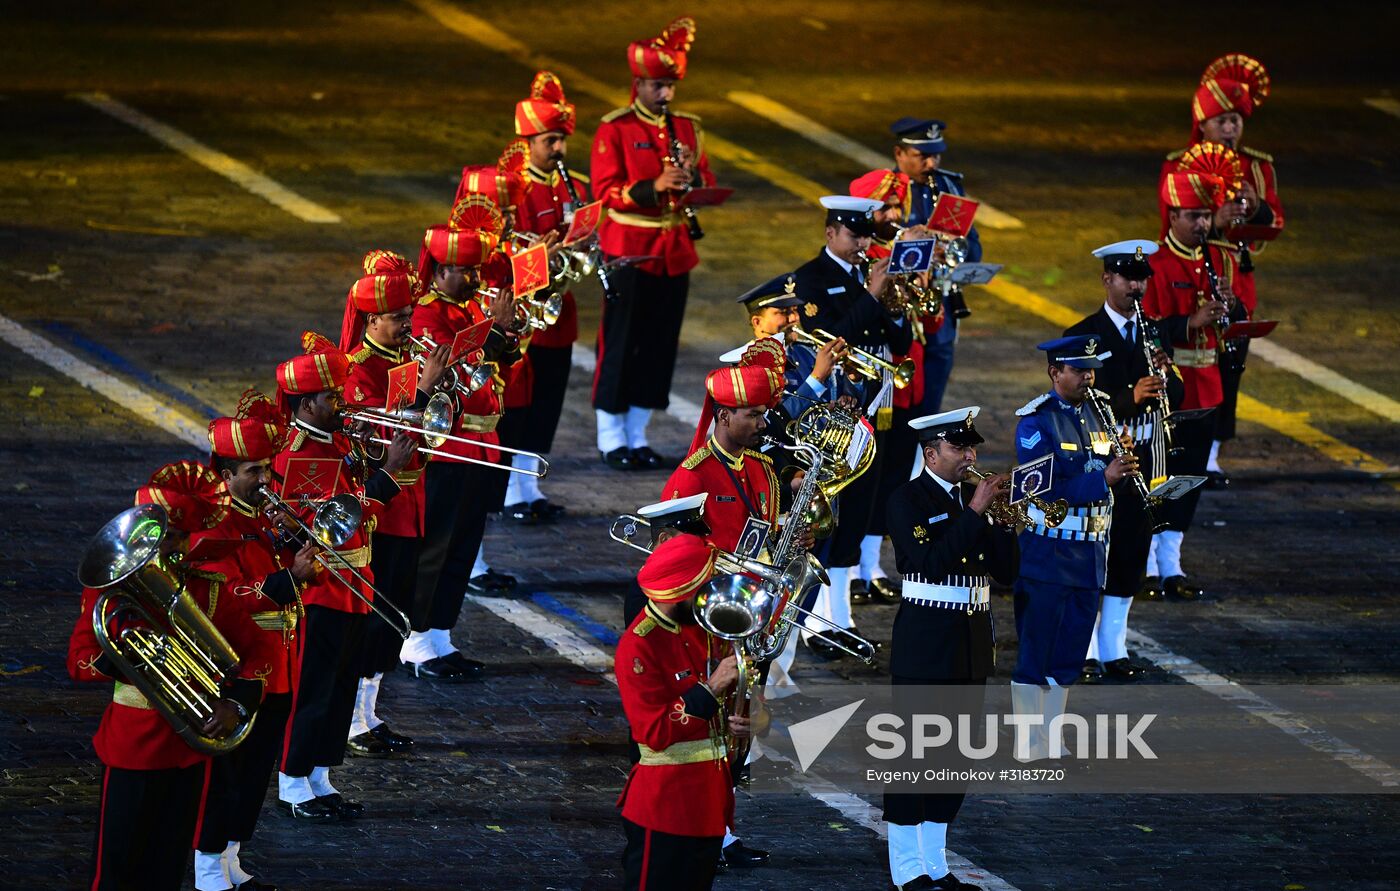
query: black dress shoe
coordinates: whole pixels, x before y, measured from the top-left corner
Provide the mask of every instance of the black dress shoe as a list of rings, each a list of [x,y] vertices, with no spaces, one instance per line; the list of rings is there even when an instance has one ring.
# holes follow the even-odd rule
[[[469,592],[483,596],[494,597],[506,596],[513,592],[516,583],[513,577],[505,576],[488,571],[488,572],[472,577],[467,584]]]
[[[454,651],[439,658],[460,672],[466,677],[471,678],[479,677],[485,670],[485,663],[465,657],[460,651]]]
[[[1229,488],[1230,480],[1225,472],[1217,470],[1207,470],[1207,480],[1204,486],[1209,489],[1222,490]]]
[[[892,886],[895,891],[925,891],[936,887],[930,877],[926,875],[922,875],[908,882],[898,885]]]
[[[877,598],[887,603],[895,604],[901,602],[901,586],[893,580],[887,577],[881,577],[870,580],[869,585],[873,599]]]
[[[750,848],[746,846],[740,841],[736,841],[722,849],[721,859],[727,866],[735,868],[753,868],[767,863],[770,856],[768,852]]]
[[[406,664],[410,666],[415,677],[452,682],[459,682],[467,679],[463,671],[443,658],[439,657],[421,663],[411,662]]]
[[[600,453],[601,459],[607,466],[616,470],[632,470],[635,466],[631,451],[628,447],[623,446],[606,453]]]
[[[981,891],[981,886],[976,886],[959,880],[953,873],[949,873],[937,880],[932,880],[931,884],[925,887],[931,891]]]
[[[279,799],[279,805],[288,810],[294,819],[320,823],[339,822],[341,817],[338,811],[328,803],[319,798],[314,798],[308,801],[297,803],[290,803]]]
[[[854,651],[860,651],[863,646],[862,642],[867,643],[877,653],[883,649],[883,644],[878,641],[865,639],[856,627],[852,627],[833,633],[847,646]]]
[[[551,502],[546,498],[540,498],[530,503],[529,506],[542,521],[551,521],[565,514],[567,509],[562,505],[556,504]]]
[[[493,569],[488,569],[485,575],[494,584],[504,589],[513,590],[518,586],[518,580],[514,576],[504,573],[499,572]]]
[[[805,640],[806,646],[816,655],[823,660],[830,661],[837,659],[845,655],[840,648],[822,639],[812,636]]]
[[[342,820],[351,820],[356,819],[363,815],[365,808],[360,802],[345,798],[339,792],[324,796],[318,796],[314,801],[326,803]]]
[[[1081,674],[1080,683],[1093,684],[1099,683],[1103,679],[1104,673],[1104,665],[1098,659],[1088,659],[1084,664]]]
[[[393,731],[387,723],[380,723],[368,731],[371,735],[395,751],[400,752],[406,751],[414,746],[414,740],[407,736]]]
[[[1183,575],[1177,575],[1166,578],[1164,584],[1164,594],[1167,599],[1190,601],[1199,601],[1205,599],[1205,592],[1199,587],[1193,584]]]
[[[395,750],[368,731],[348,739],[346,745],[347,753],[353,756],[371,758],[388,758],[394,754]]]
[[[854,605],[871,603],[871,598],[868,586],[865,580],[857,578],[858,579],[851,579],[849,585],[849,592],[850,602]]]
[[[1145,600],[1159,601],[1164,599],[1163,586],[1161,576],[1150,575],[1145,577],[1136,595],[1139,598]]]
[[[1106,662],[1103,666],[1104,672],[1110,678],[1121,681],[1134,681],[1142,674],[1142,670],[1131,662],[1128,657]]]
[[[251,879],[248,881],[234,886],[234,891],[279,891],[277,886],[270,884],[261,882],[255,879]]]
[[[530,505],[524,502],[504,506],[504,514],[507,520],[520,525],[536,525],[540,520],[539,516]]]
[[[631,450],[631,456],[634,468],[642,470],[656,470],[666,468],[670,466],[669,462],[650,448],[646,446]]]

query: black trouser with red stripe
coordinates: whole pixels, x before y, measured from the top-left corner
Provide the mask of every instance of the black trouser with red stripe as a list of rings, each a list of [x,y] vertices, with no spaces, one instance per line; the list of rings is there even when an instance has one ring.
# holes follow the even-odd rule
[[[623,818],[627,842],[623,855],[625,891],[706,891],[711,888],[721,853],[723,836],[704,837],[682,836],[646,829]]]
[[[542,454],[550,453],[561,414],[572,366],[572,346],[546,347],[533,345],[528,349],[534,377],[530,406],[524,409],[526,416],[524,433],[519,447]]]
[[[487,497],[491,474],[501,475],[504,471],[464,462],[446,460],[429,462],[424,479],[425,493],[424,533],[419,553],[414,604],[411,620],[414,631],[453,628],[460,611],[472,567],[485,530]]]
[[[667,408],[688,291],[689,275],[659,276],[643,272],[634,267],[627,267],[609,273],[617,298],[604,303],[597,348],[597,360],[593,388],[593,408],[615,414],[625,413],[632,406],[663,411]]]
[[[109,767],[104,771],[100,818],[97,833],[94,876],[90,889],[96,891],[179,891],[186,876],[208,768],[207,760],[189,767],[155,770],[133,770]]]
[[[367,615],[344,612],[314,604],[308,605],[298,642],[299,651],[295,695],[286,732],[281,771],[291,777],[308,777],[313,768],[339,766],[343,760],[358,687],[358,650],[362,643]]]
[[[196,846],[203,853],[221,853],[231,841],[245,842],[251,839],[280,753],[291,708],[292,693],[267,694],[258,708],[253,726],[245,740],[231,752],[213,759]]]
[[[393,535],[376,532],[373,537],[371,565],[376,589],[385,595],[387,602],[407,615],[411,615],[414,608],[414,596],[421,539],[417,537]],[[358,671],[360,677],[371,678],[379,673],[392,671],[400,662],[399,655],[403,640],[390,624],[377,616],[370,616],[367,620],[363,642],[360,649]]]

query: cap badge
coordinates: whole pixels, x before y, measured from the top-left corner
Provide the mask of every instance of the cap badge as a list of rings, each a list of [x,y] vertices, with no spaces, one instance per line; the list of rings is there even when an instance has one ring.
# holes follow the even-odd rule
[[[1085,353],[1088,356],[1092,356],[1095,354],[1097,347],[1097,341],[1091,338],[1086,344]]]
[[[1139,261],[1144,258],[1143,251],[1141,245],[1137,246],[1135,255],[1134,259]]]
[[[784,291],[785,295],[791,295],[795,293],[795,278],[789,275],[784,285]]]

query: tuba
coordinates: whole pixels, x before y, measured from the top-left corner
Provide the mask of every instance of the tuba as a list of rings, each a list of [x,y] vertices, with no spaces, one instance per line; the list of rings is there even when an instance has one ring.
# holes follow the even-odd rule
[[[255,716],[247,716],[226,738],[207,737],[200,729],[213,712],[225,682],[234,676],[240,659],[185,588],[176,563],[159,552],[168,535],[168,515],[160,505],[148,504],[128,509],[107,523],[92,540],[81,561],[77,577],[85,587],[103,590],[93,609],[93,631],[105,655],[115,663],[128,683],[135,687],[193,750],[212,756],[230,752],[244,740],[252,728]],[[113,631],[114,620],[121,628]]]

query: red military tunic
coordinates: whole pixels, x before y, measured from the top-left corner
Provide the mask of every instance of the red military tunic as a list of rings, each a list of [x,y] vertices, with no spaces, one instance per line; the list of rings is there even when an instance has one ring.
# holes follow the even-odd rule
[[[639,269],[652,275],[679,276],[693,268],[699,261],[684,219],[670,193],[657,197],[651,182],[662,174],[670,143],[664,117],[651,114],[638,102],[605,114],[594,138],[590,167],[594,183],[594,193],[609,211],[599,227],[600,248],[610,257],[652,255],[658,258],[638,264]],[[671,112],[677,138],[693,152],[699,184],[711,187],[715,182],[706,153],[699,118],[687,114]]]
[[[745,526],[751,516],[775,526],[778,518],[778,482],[769,457],[753,450],[745,450],[738,456],[726,454],[711,435],[707,444],[688,457],[672,474],[663,488],[663,499],[673,499],[708,492],[704,516],[712,531],[709,540],[721,550],[734,552]]]
[[[633,736],[641,751],[641,761],[634,766],[618,800],[624,818],[644,828],[676,835],[703,837],[723,836],[733,820],[734,798],[724,739],[725,710],[704,685],[711,664],[728,655],[729,645],[712,638],[697,625],[674,623],[649,604],[634,620],[616,648],[615,671],[623,708]]]
[[[450,346],[458,332],[483,321],[489,316],[476,296],[459,305],[434,290],[429,292],[414,309],[413,330],[416,336],[427,334],[439,345]],[[468,397],[457,396],[457,416],[452,433],[488,443],[499,444],[499,437],[495,430],[504,409],[503,395],[506,383],[497,368],[491,382]],[[440,446],[440,450],[455,455],[496,462],[499,458],[499,451],[449,441]],[[434,456],[430,460],[451,460]],[[493,331],[491,338],[502,336]]]
[[[1169,233],[1160,243],[1162,248],[1148,258],[1154,274],[1148,281],[1142,302],[1145,313],[1155,319],[1173,319],[1165,326],[1172,338],[1174,361],[1181,373],[1185,389],[1182,409],[1213,407],[1221,403],[1223,395],[1217,351],[1217,337],[1213,325],[1200,329],[1187,329],[1185,318],[1212,298],[1201,247],[1184,247]],[[1221,283],[1231,283],[1234,277],[1234,259],[1227,246],[1212,242],[1207,247]]]
[[[317,433],[295,422],[290,429],[291,440],[287,448],[273,459],[272,469],[279,488],[292,458],[318,458],[338,462],[341,468],[341,490],[355,495],[364,507],[362,523],[349,540],[336,549],[346,562],[372,583],[373,575],[370,567],[371,537],[385,502],[369,496],[355,469],[345,460],[350,453],[350,445],[343,437],[336,435],[323,440]],[[357,580],[348,570],[340,569],[333,573],[329,570],[320,571],[302,592],[303,603],[355,614],[368,614],[368,604],[349,589],[351,585],[369,600],[373,599],[373,589]]]
[[[566,207],[572,213],[574,203],[558,171],[544,172],[532,166],[527,166],[528,184],[524,206],[517,209],[517,229],[541,235],[556,230],[563,237],[568,228],[565,218]],[[534,333],[531,342],[535,346],[547,348],[569,347],[578,338],[578,323],[576,302],[571,290],[564,293],[563,308],[558,321],[548,328]],[[579,194],[580,203],[590,202],[590,183],[587,176],[570,170],[570,176]]]
[[[366,337],[358,350],[349,354],[350,366],[344,390],[348,401],[355,405],[383,409],[386,403],[388,371],[408,361],[401,351],[384,348]],[[424,491],[422,480],[425,462],[422,454],[416,451],[407,466],[392,475],[402,491],[380,512],[377,533],[410,538],[423,536],[424,527]],[[396,430],[381,428],[382,438],[391,439]]]
[[[105,709],[93,741],[95,751],[102,763],[108,767],[130,770],[157,770],[185,768],[205,761],[208,757],[190,748],[138,689],[119,677],[104,673],[99,666],[103,653],[93,628],[93,610],[103,591],[88,588],[83,591],[79,615],[70,639],[67,666],[70,677],[79,682],[115,682],[113,698]],[[185,570],[186,590],[207,613],[214,604],[213,621],[239,656],[249,649],[249,631],[236,610],[217,611],[217,602],[226,592],[225,579],[222,575]],[[238,677],[253,679],[256,672],[244,661],[240,666]]]
[[[264,694],[281,694],[290,692],[296,628],[300,618],[299,591],[303,586],[284,567],[286,552],[279,552],[263,514],[234,497],[225,517],[215,528],[191,534],[191,549],[202,539],[238,539],[243,545],[226,557],[208,564],[204,568],[223,573],[232,580],[223,590],[217,604],[220,609],[236,606],[253,626],[247,650],[238,650],[242,665],[265,682]],[[278,601],[294,598],[289,605],[283,606]]]

